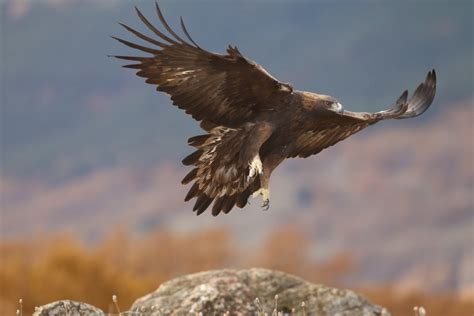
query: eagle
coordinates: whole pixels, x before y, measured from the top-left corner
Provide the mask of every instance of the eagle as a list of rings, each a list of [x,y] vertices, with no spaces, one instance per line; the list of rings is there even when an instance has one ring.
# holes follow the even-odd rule
[[[180,17],[181,35],[177,34],[166,21],[157,3],[155,3],[157,17],[162,25],[162,29],[157,28],[135,7],[138,17],[155,36],[150,37],[120,22],[125,29],[148,44],[144,46],[112,36],[121,43],[141,52],[143,56],[112,56],[129,62],[122,67],[135,69],[138,76],[146,78],[145,82],[156,86],[156,90],[166,93],[171,99],[173,104],[184,111],[198,121],[205,134],[188,138],[188,144],[196,150],[181,161],[183,165],[194,167],[182,180],[182,184],[193,182],[184,201],[196,198],[193,210],[198,216],[211,206],[212,215],[230,212],[233,207],[244,208],[248,203],[248,198],[262,196],[264,209],[268,209],[270,200],[269,183],[272,172],[287,158],[300,157],[305,158],[315,154],[382,120],[411,118],[418,116],[427,110],[434,98],[436,90],[436,74],[434,69],[429,71],[424,82],[420,84],[409,98],[407,89],[388,109],[373,113],[348,111],[332,96],[317,93],[296,90],[290,84],[279,81],[260,65],[242,54],[236,46],[229,45],[225,54],[211,52],[201,47],[193,40]]]

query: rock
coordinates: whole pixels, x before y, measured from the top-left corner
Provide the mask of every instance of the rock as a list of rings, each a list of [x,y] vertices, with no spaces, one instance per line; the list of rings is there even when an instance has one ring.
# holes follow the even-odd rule
[[[222,314],[229,311],[231,315],[254,315],[260,312],[271,314],[275,308],[275,295],[278,295],[277,307],[279,312],[290,314],[294,308],[296,315],[341,316],[387,316],[391,314],[385,309],[371,303],[366,299],[349,290],[343,290],[307,282],[297,277],[281,272],[256,268],[245,270],[220,270],[203,272],[180,277],[164,283],[155,291],[135,301],[131,310],[137,312],[160,315],[183,315],[201,312],[205,315]],[[256,303],[256,298],[260,300]]]
[[[59,300],[37,308],[33,314],[33,316],[66,316],[64,315],[73,316],[92,315],[96,315],[100,316],[106,314],[98,308],[91,305],[85,303],[68,300]]]

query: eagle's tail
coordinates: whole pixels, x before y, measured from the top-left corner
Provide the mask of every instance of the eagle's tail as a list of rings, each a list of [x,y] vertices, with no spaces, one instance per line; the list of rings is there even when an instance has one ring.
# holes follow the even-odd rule
[[[183,178],[182,183],[186,184],[194,180],[193,184],[185,198],[185,202],[195,197],[197,198],[193,209],[198,215],[203,212],[214,202],[212,209],[212,215],[217,216],[220,212],[228,213],[235,205],[240,208],[245,206],[250,195],[260,188],[259,174],[257,173],[249,177],[249,162],[242,159],[241,150],[250,134],[248,130],[244,128],[235,129],[219,126],[212,129],[209,134],[192,137],[188,140],[189,145],[197,148],[197,150],[182,160],[184,165],[192,165],[195,167]]]

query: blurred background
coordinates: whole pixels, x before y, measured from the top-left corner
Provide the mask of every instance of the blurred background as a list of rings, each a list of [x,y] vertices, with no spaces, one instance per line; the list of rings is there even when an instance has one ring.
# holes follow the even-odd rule
[[[391,104],[405,88],[412,92],[432,67],[438,74],[438,93],[432,106],[421,118],[380,123],[309,159],[295,159],[284,162],[271,177],[271,210],[262,212],[259,199],[246,208],[215,218],[208,213],[195,217],[191,203],[182,202],[187,189],[179,182],[189,170],[179,162],[191,149],[185,144],[188,137],[202,133],[196,123],[148,85],[107,54],[127,55],[130,50],[111,39],[110,35],[133,39],[116,22],[123,22],[145,32],[133,9],[136,4],[149,19],[157,22],[152,1],[1,0],[1,123],[0,313],[13,313],[19,298],[23,298],[25,310],[65,297],[89,302],[107,310],[112,294],[118,294],[123,309],[173,276],[215,268],[241,268],[257,266],[284,270],[312,281],[353,288],[394,312],[409,313],[414,305],[426,305],[430,315],[466,315],[474,310],[474,263],[473,30],[473,2],[469,0],[443,1],[159,1],[170,24],[176,28],[182,15],[195,41],[209,50],[222,53],[229,44],[237,45],[242,53],[261,64],[283,82],[290,82],[298,89],[334,95],[348,109],[356,111],[378,111]]]

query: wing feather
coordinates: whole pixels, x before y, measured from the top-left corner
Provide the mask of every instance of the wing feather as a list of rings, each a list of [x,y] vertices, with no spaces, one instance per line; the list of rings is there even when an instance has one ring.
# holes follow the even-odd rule
[[[178,44],[178,43],[170,38],[154,27],[152,23],[149,22],[146,18],[140,11],[136,6],[135,8],[136,12],[142,22],[154,33],[162,39],[166,41],[170,44]]]
[[[434,69],[428,73],[425,81],[418,86],[412,96],[407,101],[408,95],[408,91],[404,91],[395,103],[386,110],[373,113],[345,111],[343,115],[339,115],[335,114],[326,118],[317,124],[311,129],[302,133],[288,149],[287,157],[306,157],[318,153],[324,149],[335,144],[356,133],[364,128],[381,120],[392,119],[402,119],[416,117],[426,111],[432,103],[436,92],[436,74]]]
[[[165,49],[166,45],[141,33],[126,25],[122,23],[119,23],[119,25],[120,25],[133,34],[138,37],[150,43],[158,46]]]
[[[185,25],[182,17],[180,17],[180,24],[183,31],[185,35],[191,43],[192,42],[196,47],[200,48],[198,44],[194,41],[187,30],[186,26]]]
[[[155,6],[157,14],[159,18],[163,25],[170,34],[175,37],[178,41],[187,46],[189,46],[189,44],[176,34],[173,30],[168,24],[165,19],[161,11],[157,2],[155,2]]]
[[[114,37],[118,41],[131,48],[153,55],[145,57],[125,56],[113,56],[120,59],[138,62],[124,67],[138,70],[137,75],[145,78],[147,83],[157,85],[157,90],[169,94],[174,104],[199,121],[205,120],[207,125],[219,125],[231,127],[236,127],[249,120],[256,114],[278,105],[282,99],[292,92],[291,87],[278,81],[258,64],[244,57],[236,47],[229,46],[226,55],[221,55],[204,50],[198,46],[189,34],[182,19],[180,19],[181,28],[189,42],[180,37],[170,26],[166,21],[157,3],[156,12],[163,27],[170,35],[166,35],[150,23],[148,19],[136,8],[139,19],[159,38],[152,38],[124,24],[120,24],[130,33],[154,47],[147,47]]]
[[[127,41],[113,36],[110,36],[114,39],[120,42],[125,45],[138,50],[152,54],[156,54],[160,52],[158,50],[143,46]],[[113,57],[121,58],[121,56],[115,56]]]

